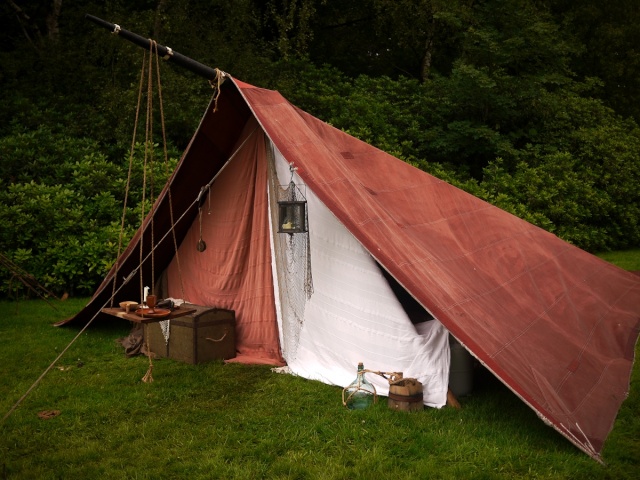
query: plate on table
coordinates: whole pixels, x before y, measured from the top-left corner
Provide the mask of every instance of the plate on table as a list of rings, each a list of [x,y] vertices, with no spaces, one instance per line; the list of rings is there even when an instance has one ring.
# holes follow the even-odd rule
[[[142,317],[153,318],[163,318],[168,316],[171,314],[171,310],[158,308],[153,309],[147,308],[140,308],[135,311],[136,314]]]

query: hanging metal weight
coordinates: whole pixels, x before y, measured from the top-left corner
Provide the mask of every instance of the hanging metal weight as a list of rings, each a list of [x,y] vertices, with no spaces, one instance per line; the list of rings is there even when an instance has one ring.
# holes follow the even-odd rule
[[[200,237],[196,247],[198,252],[204,252],[206,249],[206,242],[202,238],[202,207],[204,204],[208,191],[206,187],[202,187],[198,196],[198,211],[199,221]]]

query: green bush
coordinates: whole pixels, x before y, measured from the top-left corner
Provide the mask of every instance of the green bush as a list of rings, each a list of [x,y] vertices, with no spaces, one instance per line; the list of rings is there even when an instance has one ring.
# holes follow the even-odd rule
[[[91,294],[108,271],[117,256],[121,221],[127,181],[129,158],[122,159],[119,163],[109,160],[95,141],[70,137],[41,128],[30,132],[13,134],[0,139],[0,152],[3,177],[0,193],[0,224],[12,226],[0,230],[0,250],[54,293]],[[123,248],[139,226],[144,164],[144,145],[137,145],[134,151],[130,191],[128,196],[123,239]],[[167,166],[162,160],[162,153],[157,146],[153,149],[156,161],[147,168],[147,187],[145,211],[149,211],[150,177],[154,179],[154,197],[159,192],[177,163],[174,150]],[[0,296],[10,293],[11,272],[0,270]]]

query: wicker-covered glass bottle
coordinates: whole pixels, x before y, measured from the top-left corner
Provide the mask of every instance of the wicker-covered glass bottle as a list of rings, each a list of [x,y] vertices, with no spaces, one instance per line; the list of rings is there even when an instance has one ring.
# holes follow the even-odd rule
[[[377,396],[375,388],[371,383],[366,380],[364,367],[362,361],[358,365],[358,370],[356,379],[353,382],[343,389],[342,397],[343,405],[348,408],[355,410],[364,409],[377,401]]]

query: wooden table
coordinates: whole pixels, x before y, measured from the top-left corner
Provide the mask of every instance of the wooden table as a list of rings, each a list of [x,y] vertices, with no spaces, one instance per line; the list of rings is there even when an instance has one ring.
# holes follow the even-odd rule
[[[176,307],[168,316],[159,318],[157,317],[145,317],[132,313],[126,313],[124,309],[117,307],[119,308],[103,308],[100,312],[137,323],[144,324],[158,322],[177,318],[191,314],[197,311],[195,308],[188,308]]]

